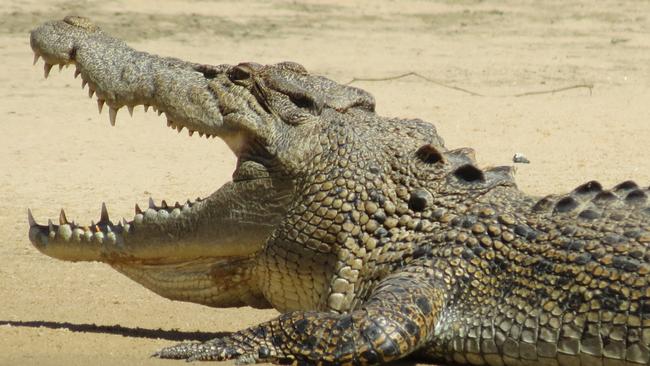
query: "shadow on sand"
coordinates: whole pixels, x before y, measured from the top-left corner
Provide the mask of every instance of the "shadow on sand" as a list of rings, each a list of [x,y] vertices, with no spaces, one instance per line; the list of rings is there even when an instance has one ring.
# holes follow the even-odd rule
[[[140,338],[159,339],[174,341],[205,341],[220,337],[228,336],[231,332],[199,332],[201,331],[192,332],[176,330],[168,330],[158,329],[134,328],[117,325],[76,324],[67,322],[41,321],[14,321],[0,320],[0,326],[8,325],[14,327],[35,328],[66,329],[72,332],[89,333],[95,333],[119,335],[126,337]]]
[[[135,338],[161,339],[180,342],[185,341],[199,341],[201,342],[216,338],[227,336],[232,332],[192,332],[173,330],[134,328],[116,325],[77,324],[66,322],[42,321],[14,321],[0,320],[0,326],[4,326],[8,325],[13,327],[34,328],[65,329],[72,332],[85,333],[96,333],[118,335]],[[388,365],[395,366],[415,366],[417,362],[416,358],[408,357],[407,358],[389,363]]]

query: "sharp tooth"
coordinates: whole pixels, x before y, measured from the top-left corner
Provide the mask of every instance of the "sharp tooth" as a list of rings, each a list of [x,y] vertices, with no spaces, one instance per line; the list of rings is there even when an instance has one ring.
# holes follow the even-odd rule
[[[163,111],[159,109],[158,111],[157,109],[157,113],[159,117],[163,112]]]
[[[44,77],[47,78],[49,78],[48,77],[53,66],[53,65],[46,62],[45,61],[44,68]]]
[[[97,105],[99,113],[101,114],[105,101],[102,99],[97,99]]]
[[[185,126],[178,125],[177,127],[178,133],[180,133],[184,127]]]
[[[162,200],[161,203],[161,207],[165,209],[169,208],[168,207],[168,205],[165,200]]]
[[[146,104],[144,104],[144,111],[147,112],[148,112],[148,110],[150,106]]]
[[[136,216],[138,214],[142,214],[142,211],[137,203],[135,205],[135,212]]]
[[[132,105],[128,105],[127,108],[131,117],[133,116],[134,106]]]
[[[154,200],[150,197],[149,200],[149,208],[155,209],[156,208]]]
[[[59,217],[60,226],[61,225],[68,224],[68,221],[66,217],[65,213],[63,209],[62,208]]]
[[[109,223],[109,215],[107,209],[107,208],[104,202],[102,202],[101,212],[100,217],[100,223]]]
[[[34,65],[36,64],[40,57],[41,56],[37,53],[34,53],[33,64]]]
[[[199,136],[202,137],[204,136],[204,133],[203,132],[199,132]]]
[[[74,74],[74,78],[76,78],[80,75],[81,71],[79,67],[77,66],[76,66]]]
[[[191,137],[194,133],[194,131],[188,129],[188,135]]]
[[[32,210],[28,208],[27,212],[28,214],[28,220],[30,227],[36,226],[38,225],[35,220],[31,211]]]
[[[89,84],[89,88],[88,93],[89,98],[92,98],[95,92],[95,89],[91,86]]]
[[[48,229],[50,233],[54,231],[54,227],[52,222],[51,219],[48,219]]]
[[[112,107],[109,106],[109,120],[111,125],[114,126],[115,126],[116,121],[116,117],[118,109],[116,109]]]
[[[174,206],[176,208],[180,208],[182,207],[178,201],[177,200]]]
[[[167,122],[167,127],[173,127],[174,125],[173,121],[172,121],[168,119]]]
[[[60,72],[63,68],[65,66],[63,65],[65,64],[59,64],[58,66]]]
[[[82,78],[82,89],[84,89],[86,87],[87,83],[88,83],[86,79],[83,78],[83,75]]]

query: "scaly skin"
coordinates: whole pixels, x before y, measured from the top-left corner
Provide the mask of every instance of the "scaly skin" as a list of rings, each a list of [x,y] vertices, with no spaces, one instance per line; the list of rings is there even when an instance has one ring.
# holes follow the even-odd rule
[[[120,106],[151,105],[168,116],[170,126],[224,138],[239,160],[232,181],[206,199],[176,207],[152,206],[144,213],[137,207],[134,219],[114,226],[104,208],[99,222],[86,228],[69,223],[63,212],[58,225],[39,226],[29,214],[31,242],[43,253],[64,260],[102,261],[163,296],[220,307],[245,305],[272,306],[284,313],[276,319],[206,343],[181,344],[158,351],[157,357],[202,360],[275,361],[302,364],[378,364],[413,354],[425,359],[479,365],[650,365],[650,209],[647,198],[650,190],[627,181],[608,191],[592,180],[567,195],[552,195],[539,200],[518,191],[508,167],[477,169],[471,149],[447,150],[432,125],[418,120],[389,119],[375,115],[372,95],[309,73],[293,62],[264,66],[252,63],[214,66],[194,64],[137,52],[107,35],[85,18],[69,17],[62,21],[48,23],[31,32],[31,45],[37,56],[44,57],[46,76],[53,64],[73,64],[99,99],[109,105],[112,124]]]

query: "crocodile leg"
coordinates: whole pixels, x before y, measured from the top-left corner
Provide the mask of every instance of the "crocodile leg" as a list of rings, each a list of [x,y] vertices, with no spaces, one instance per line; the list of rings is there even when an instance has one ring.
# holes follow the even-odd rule
[[[420,268],[391,275],[381,282],[367,301],[359,308],[348,314],[339,314],[323,312],[290,312],[268,322],[219,338],[203,343],[185,343],[163,349],[154,355],[161,358],[196,360],[222,360],[235,359],[241,363],[277,361],[292,361],[298,364],[344,364],[365,365],[381,363],[402,358],[428,342],[433,335],[432,331],[445,301],[443,286],[432,282],[432,277]]]

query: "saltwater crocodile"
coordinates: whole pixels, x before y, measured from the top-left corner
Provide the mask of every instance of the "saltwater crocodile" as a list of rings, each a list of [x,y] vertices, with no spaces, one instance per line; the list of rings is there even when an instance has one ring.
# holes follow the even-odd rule
[[[249,306],[277,308],[283,314],[273,320],[205,343],[184,343],[156,352],[157,357],[182,359],[293,362],[299,364],[377,364],[413,355],[426,359],[460,364],[487,365],[646,365],[650,363],[650,222],[649,191],[628,180],[608,190],[593,180],[566,194],[535,198],[517,190],[510,167],[477,168],[470,148],[447,150],[433,125],[422,121],[380,117],[374,111],[374,97],[362,90],[312,75],[297,63],[220,65],[203,65],[137,52],[82,17],[71,17],[45,24],[31,32],[31,45],[37,59],[44,58],[46,78],[53,65],[73,65],[101,109],[108,104],[110,122],[114,125],[119,108],[143,105],[166,115],[168,127],[224,139],[239,160],[232,180],[205,199],[174,205],[152,203],[145,211],[136,206],[134,219],[113,224],[104,205],[98,222],[85,227],[69,221],[62,210],[58,224],[38,225],[29,212],[29,239],[40,252],[65,261],[101,261],[164,297],[218,307]]]

